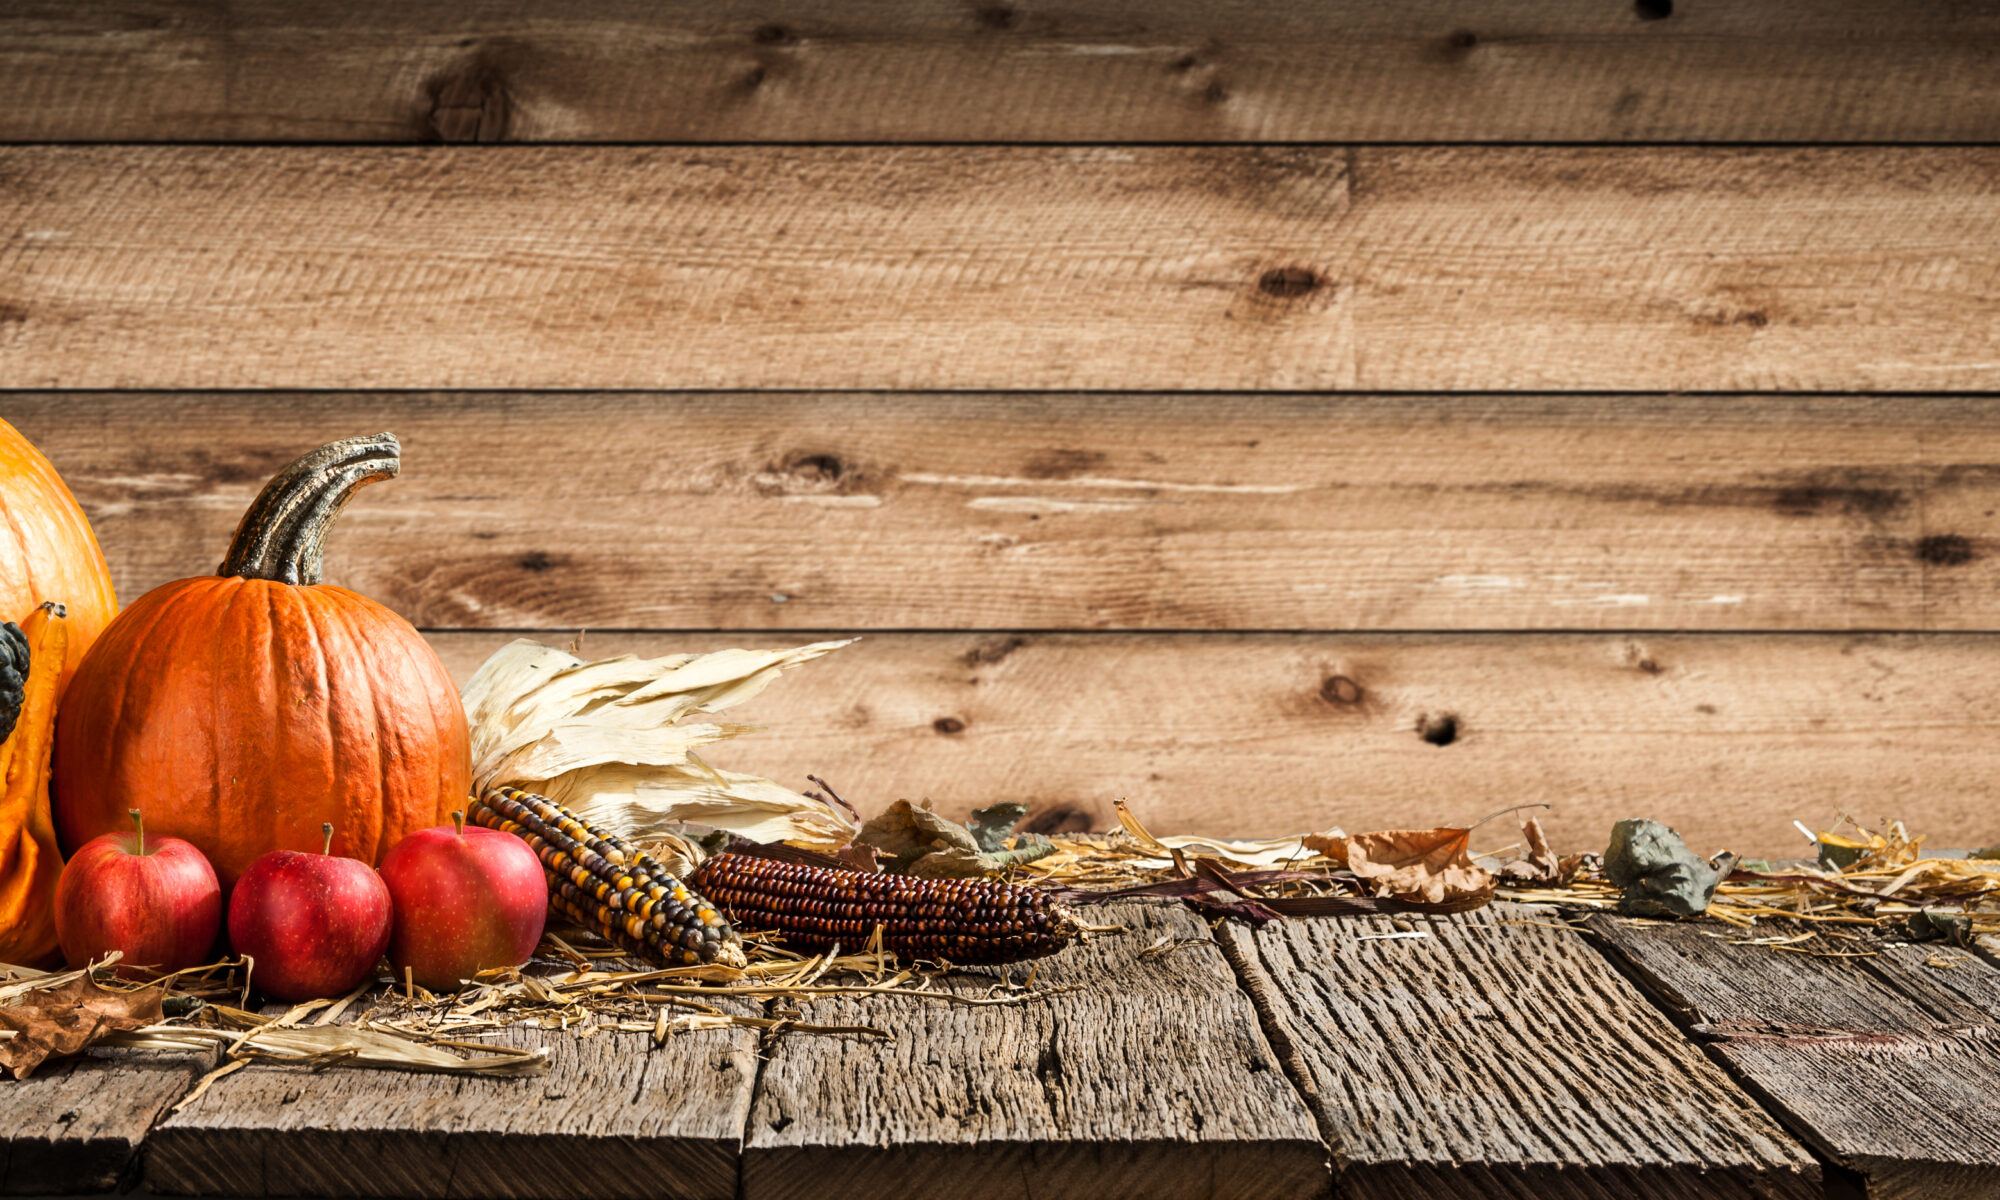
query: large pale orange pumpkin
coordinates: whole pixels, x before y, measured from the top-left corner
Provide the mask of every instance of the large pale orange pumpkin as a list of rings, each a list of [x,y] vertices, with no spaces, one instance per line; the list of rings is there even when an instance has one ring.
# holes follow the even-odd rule
[[[0,962],[37,966],[52,958],[57,948],[53,904],[56,887],[63,867],[50,811],[49,769],[60,679],[66,661],[67,623],[62,606],[51,601],[30,612],[20,624],[18,647],[27,649],[29,661],[16,723],[0,745]]]
[[[67,609],[68,646],[61,686],[66,686],[87,649],[116,613],[117,607],[107,563],[81,508],[50,462],[12,426],[0,420],[0,620],[21,624],[45,602],[59,603]]]
[[[403,834],[441,822],[464,803],[469,780],[468,730],[456,689],[434,652],[410,624],[375,600],[320,582],[322,546],[329,527],[356,488],[399,472],[401,448],[392,434],[333,442],[292,464],[270,482],[245,516],[218,575],[166,583],[130,605],[97,640],[71,684],[58,730],[56,821],[64,845],[71,851],[94,835],[127,827],[127,809],[142,808],[149,833],[182,837],[205,852],[228,888],[256,856],[273,849],[318,850],[324,821],[334,824],[334,853],[375,863]]]

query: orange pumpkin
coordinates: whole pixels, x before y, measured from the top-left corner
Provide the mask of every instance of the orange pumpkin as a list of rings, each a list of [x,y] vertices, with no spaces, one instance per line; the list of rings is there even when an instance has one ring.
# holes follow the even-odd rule
[[[376,601],[320,581],[322,549],[328,528],[356,489],[399,472],[401,448],[392,434],[334,442],[294,462],[269,483],[244,517],[217,576],[169,582],[138,599],[112,623],[86,657],[65,700],[56,746],[56,824],[71,852],[92,836],[126,827],[128,809],[143,809],[149,833],[185,838],[208,855],[226,889],[257,856],[273,849],[319,849],[323,822],[335,826],[334,853],[374,863],[404,834],[439,823],[464,803],[469,780],[468,730],[456,689],[436,654],[409,623]]]
[[[17,721],[0,744],[0,961],[35,966],[52,958],[57,948],[53,903],[62,865],[50,812],[49,769],[60,678],[66,660],[67,628],[63,607],[51,601],[31,611],[20,624],[20,644],[28,650],[28,664]]]
[[[80,507],[49,461],[12,426],[0,420],[0,621],[22,623],[45,602],[58,602],[67,608],[68,645],[61,687],[66,687],[84,653],[117,612],[117,607],[106,560]]]

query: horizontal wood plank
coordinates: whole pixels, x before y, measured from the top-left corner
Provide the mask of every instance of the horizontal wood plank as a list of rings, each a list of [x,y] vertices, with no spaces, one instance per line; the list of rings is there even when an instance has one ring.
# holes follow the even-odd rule
[[[1975,955],[1945,947],[1820,941],[1798,949],[1874,953],[1872,958],[1823,957],[1747,944],[1712,927],[1629,921],[1601,915],[1590,920],[1593,930],[1650,990],[1692,1023],[1724,1063],[1756,1089],[1767,1105],[1836,1165],[1859,1175],[1869,1200],[1971,1200],[2000,1192],[2000,972]]]
[[[15,387],[277,388],[450,387],[1446,390],[1993,390],[2000,387],[2000,149],[972,147],[387,149],[178,147],[12,147],[0,155],[0,379]]]
[[[1003,799],[1030,803],[1040,828],[1112,828],[1120,796],[1156,831],[1277,836],[1339,824],[1351,831],[1463,823],[1513,803],[1550,802],[1549,835],[1562,851],[1602,849],[1616,819],[1651,816],[1678,828],[1697,849],[1786,857],[1803,845],[1790,822],[1898,816],[1939,846],[1995,843],[1990,783],[2000,772],[2000,701],[1989,681],[2000,672],[2000,639],[1980,636],[1192,635],[876,634],[793,673],[730,715],[766,728],[704,753],[712,762],[803,788],[808,771],[825,777],[867,812],[900,798],[929,799],[954,816]],[[731,634],[585,636],[588,656],[792,644],[792,637]],[[507,634],[440,634],[431,639],[461,683]],[[1489,846],[1510,841],[1511,830],[1495,825]]]
[[[145,1182],[154,1193],[240,1197],[348,1197],[505,1198],[509,1200],[735,1200],[741,1139],[756,1071],[755,1034],[741,1028],[684,1034],[656,1049],[648,1033],[608,1030],[591,1035],[514,1026],[483,1037],[491,1044],[551,1050],[551,1071],[528,1079],[451,1079],[429,1074],[353,1069],[311,1071],[256,1064],[217,1081],[200,1099],[162,1124],[148,1141]]]
[[[328,577],[378,598],[424,627],[726,629],[2000,629],[2000,409],[1982,398],[1503,397],[539,394],[43,394],[0,396],[0,411],[57,463],[93,521],[122,597],[213,568],[261,481],[306,447],[384,428],[403,439],[406,472],[349,507],[329,550]]]
[[[1993,73],[2000,19],[1989,6],[1933,0],[1736,0],[1730,4],[1496,0],[1471,8],[1444,0],[1379,5],[1364,0],[982,3],[853,0],[837,7],[797,0],[659,6],[634,0],[518,4],[497,0],[235,0],[225,5],[142,0],[112,6],[45,1],[0,7],[0,140],[627,141],[1991,141],[2000,129],[2000,90]]]
[[[1202,922],[1182,907],[1127,904],[1092,911],[1091,921],[1126,928],[1035,963],[1035,987],[1063,990],[1042,1000],[1004,1007],[971,1007],[899,997],[829,998],[799,1004],[810,1022],[885,1028],[895,1040],[788,1037],[775,1045],[760,1075],[744,1151],[742,1200],[810,1200],[830,1194],[936,1200],[1069,1200],[1116,1195],[1178,1200],[1317,1198],[1327,1195],[1326,1153],[1307,1108],[1279,1068],[1255,1014]],[[997,982],[992,969],[954,974],[941,988],[969,998],[987,996]],[[1178,949],[1143,958],[1162,943]]]
[[[1254,930],[1226,922],[1215,933],[1256,1002],[1274,1041],[1300,1079],[1333,1152],[1337,1194],[1356,1200],[1479,1200],[1500,1195],[1566,1200],[1677,1200],[1693,1196],[1807,1200],[1822,1195],[1817,1162],[1575,932],[1555,924],[1556,909],[1502,903],[1466,916],[1431,922],[1401,938],[1387,918],[1277,922]]]
[[[161,1052],[100,1048],[44,1065],[25,1081],[0,1080],[0,1196],[115,1193],[130,1187],[139,1175],[141,1148],[149,1131],[218,1059],[212,1051]]]

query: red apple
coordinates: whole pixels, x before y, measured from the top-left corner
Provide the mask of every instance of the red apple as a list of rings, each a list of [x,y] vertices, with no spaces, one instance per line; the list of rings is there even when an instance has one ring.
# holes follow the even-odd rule
[[[332,825],[325,825],[325,852],[271,851],[254,860],[236,882],[229,903],[228,928],[235,953],[253,958],[252,983],[275,1000],[295,1001],[344,995],[370,977],[391,936],[392,906],[389,891],[376,871],[364,862],[331,855]]]
[[[482,970],[517,966],[529,960],[543,932],[549,901],[545,876],[536,854],[517,836],[484,827],[465,827],[462,813],[453,813],[455,824],[417,831],[400,840],[383,858],[379,870],[394,901],[394,930],[387,953],[399,979],[407,967],[415,982],[434,991],[453,990]]]
[[[133,809],[134,833],[102,834],[83,845],[64,867],[57,886],[55,920],[58,941],[71,967],[80,967],[115,950],[122,953],[120,973],[137,974],[140,967],[166,974],[208,961],[221,918],[221,892],[215,870],[203,854],[189,842],[169,836],[146,840],[140,810]]]

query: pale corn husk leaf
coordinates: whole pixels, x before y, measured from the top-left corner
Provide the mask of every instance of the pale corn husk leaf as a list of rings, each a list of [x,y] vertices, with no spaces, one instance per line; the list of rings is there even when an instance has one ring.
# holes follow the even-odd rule
[[[493,765],[492,778],[497,782],[554,778],[574,768],[570,765],[581,759],[615,756],[615,761],[637,767],[680,766],[688,762],[690,753],[697,747],[724,740],[751,727],[701,723],[657,729],[632,729],[609,723],[599,724],[586,717],[558,724],[541,737],[506,754]]]
[[[821,642],[786,650],[732,650],[644,659],[629,655],[590,663],[550,646],[521,638],[502,648],[484,663],[462,693],[470,727],[475,791],[507,784],[540,793],[617,834],[663,846],[665,859],[699,860],[691,844],[672,836],[675,825],[700,825],[763,842],[783,841],[818,849],[837,849],[852,840],[856,826],[846,813],[760,777],[715,768],[698,757],[695,749],[736,736],[755,727],[712,723],[677,724],[685,717],[716,712],[756,696],[784,671],[846,645],[852,640]]]
[[[1218,859],[1235,868],[1271,868],[1314,859],[1320,852],[1310,844],[1312,840],[1341,839],[1346,835],[1337,828],[1297,836],[1266,839],[1226,839],[1195,835],[1156,836],[1149,832],[1130,811],[1123,799],[1114,802],[1122,826],[1151,857],[1140,861],[1149,866],[1172,865],[1172,851],[1177,849],[1187,854]]]
[[[674,824],[691,824],[726,830],[751,840],[837,848],[851,841],[855,831],[849,816],[760,777],[714,768],[692,755],[686,766],[642,768],[616,763],[581,769],[547,782],[543,794],[578,813],[582,819],[615,828],[631,839],[648,841],[670,833]]]

